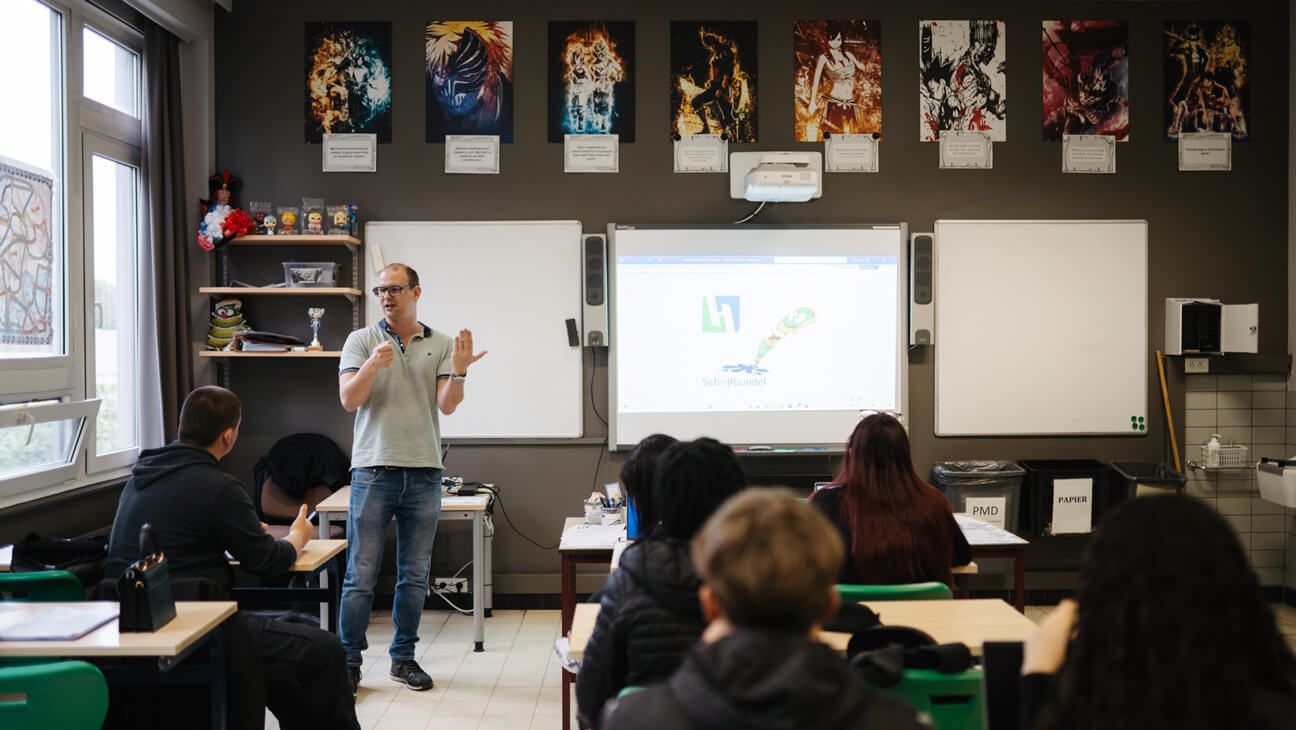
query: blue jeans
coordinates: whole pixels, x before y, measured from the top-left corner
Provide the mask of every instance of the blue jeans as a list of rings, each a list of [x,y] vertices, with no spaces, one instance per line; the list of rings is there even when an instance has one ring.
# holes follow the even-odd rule
[[[393,603],[394,639],[388,651],[392,659],[412,659],[427,588],[427,574],[441,507],[441,469],[423,468],[368,467],[352,469],[347,538],[349,554],[340,607],[339,630],[348,665],[362,664],[362,652],[368,648],[366,636],[378,572],[381,567],[388,523],[395,517],[397,579]]]

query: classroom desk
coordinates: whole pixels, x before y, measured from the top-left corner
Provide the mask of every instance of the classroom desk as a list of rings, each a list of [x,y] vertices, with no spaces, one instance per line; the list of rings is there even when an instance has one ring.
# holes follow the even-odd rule
[[[347,548],[346,539],[313,539],[307,543],[287,572],[302,575],[308,580],[312,577],[318,577],[318,587],[237,587],[233,589],[233,596],[239,603],[278,603],[317,599],[320,603],[320,627],[336,634],[338,590],[330,589],[328,573],[325,569],[331,560]],[[238,565],[237,561],[231,561],[231,565]]]
[[[442,495],[440,520],[467,520],[472,521],[473,577],[474,652],[484,652],[484,619],[492,604],[491,564],[492,558],[493,526],[488,532],[487,525],[492,498],[489,493],[470,496]],[[344,519],[349,512],[350,485],[339,489],[316,506],[319,519],[319,534],[321,538],[328,536],[331,523],[336,518]]]
[[[20,657],[84,658],[99,666],[110,683],[136,683],[145,682],[196,683],[195,677],[211,687],[212,728],[225,728],[226,718],[225,653],[217,626],[235,613],[237,606],[234,601],[210,601],[206,602],[176,602],[177,617],[155,633],[119,633],[117,620],[113,620],[75,641],[0,641],[0,659]],[[16,623],[44,608],[86,606],[87,602],[46,603],[12,601],[0,603],[0,622]],[[212,645],[212,663],[199,667],[176,666],[209,640]],[[139,666],[140,660],[152,660],[146,669]]]
[[[1013,604],[1017,611],[1024,614],[1025,604],[1025,551],[1030,542],[1017,535],[964,514],[955,514],[956,520],[970,545],[973,559],[1012,559],[1014,566],[1014,600]]]

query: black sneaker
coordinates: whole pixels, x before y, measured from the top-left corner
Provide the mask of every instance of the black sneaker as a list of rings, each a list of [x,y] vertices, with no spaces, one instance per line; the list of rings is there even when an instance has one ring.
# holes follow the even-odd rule
[[[361,666],[357,665],[347,665],[347,669],[354,697],[358,692],[361,676]]]
[[[414,691],[421,691],[431,689],[434,685],[432,678],[422,669],[414,659],[393,659],[391,663],[390,676],[393,680],[404,684]]]

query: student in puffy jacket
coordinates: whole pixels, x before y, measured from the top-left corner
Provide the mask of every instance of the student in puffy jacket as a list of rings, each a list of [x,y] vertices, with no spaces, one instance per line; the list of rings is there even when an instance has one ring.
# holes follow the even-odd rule
[[[868,686],[862,675],[833,649],[817,640],[818,626],[836,613],[840,598],[834,588],[844,553],[841,541],[826,519],[786,490],[748,490],[725,503],[693,540],[692,555],[701,578],[700,603],[709,624],[679,669],[665,684],[621,697],[607,705],[602,725],[607,730],[760,730],[818,728],[838,730],[916,730],[921,727],[913,708]]]
[[[689,541],[707,519],[725,500],[745,487],[745,476],[731,448],[713,439],[703,438],[670,446],[657,461],[652,491],[659,521],[646,536],[626,548],[602,593],[600,613],[583,657],[576,683],[578,713],[582,725],[587,727],[597,719],[603,704],[626,686],[655,684],[665,680],[677,668],[684,654],[695,644],[705,624],[698,601],[699,580],[689,555]]]

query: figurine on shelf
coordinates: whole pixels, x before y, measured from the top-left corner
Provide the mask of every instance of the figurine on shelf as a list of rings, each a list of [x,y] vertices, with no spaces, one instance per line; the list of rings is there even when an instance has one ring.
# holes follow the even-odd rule
[[[279,209],[279,221],[281,229],[283,235],[299,234],[298,225],[298,217],[299,213],[297,207],[287,206],[281,206]]]
[[[275,235],[278,222],[276,216],[271,213],[266,213],[262,220],[262,230],[265,235]]]
[[[307,216],[307,221],[306,232],[314,234],[323,234],[323,217],[321,213],[317,211],[310,211]]]
[[[228,170],[224,170],[209,178],[209,204],[221,203],[232,206],[232,191],[239,183],[238,179],[232,176]]]
[[[242,301],[236,298],[227,298],[217,301],[214,305],[211,317],[207,345],[210,350],[229,351],[234,349],[233,344],[235,338],[238,333],[250,329],[242,312]]]
[[[322,321],[325,310],[323,307],[311,307],[307,309],[310,320],[310,324],[313,334],[313,338],[307,348],[308,351],[322,351],[323,348],[319,340],[318,334]]]
[[[331,225],[327,233],[333,235],[351,235],[348,211],[346,205],[332,205],[327,208],[331,221]]]

